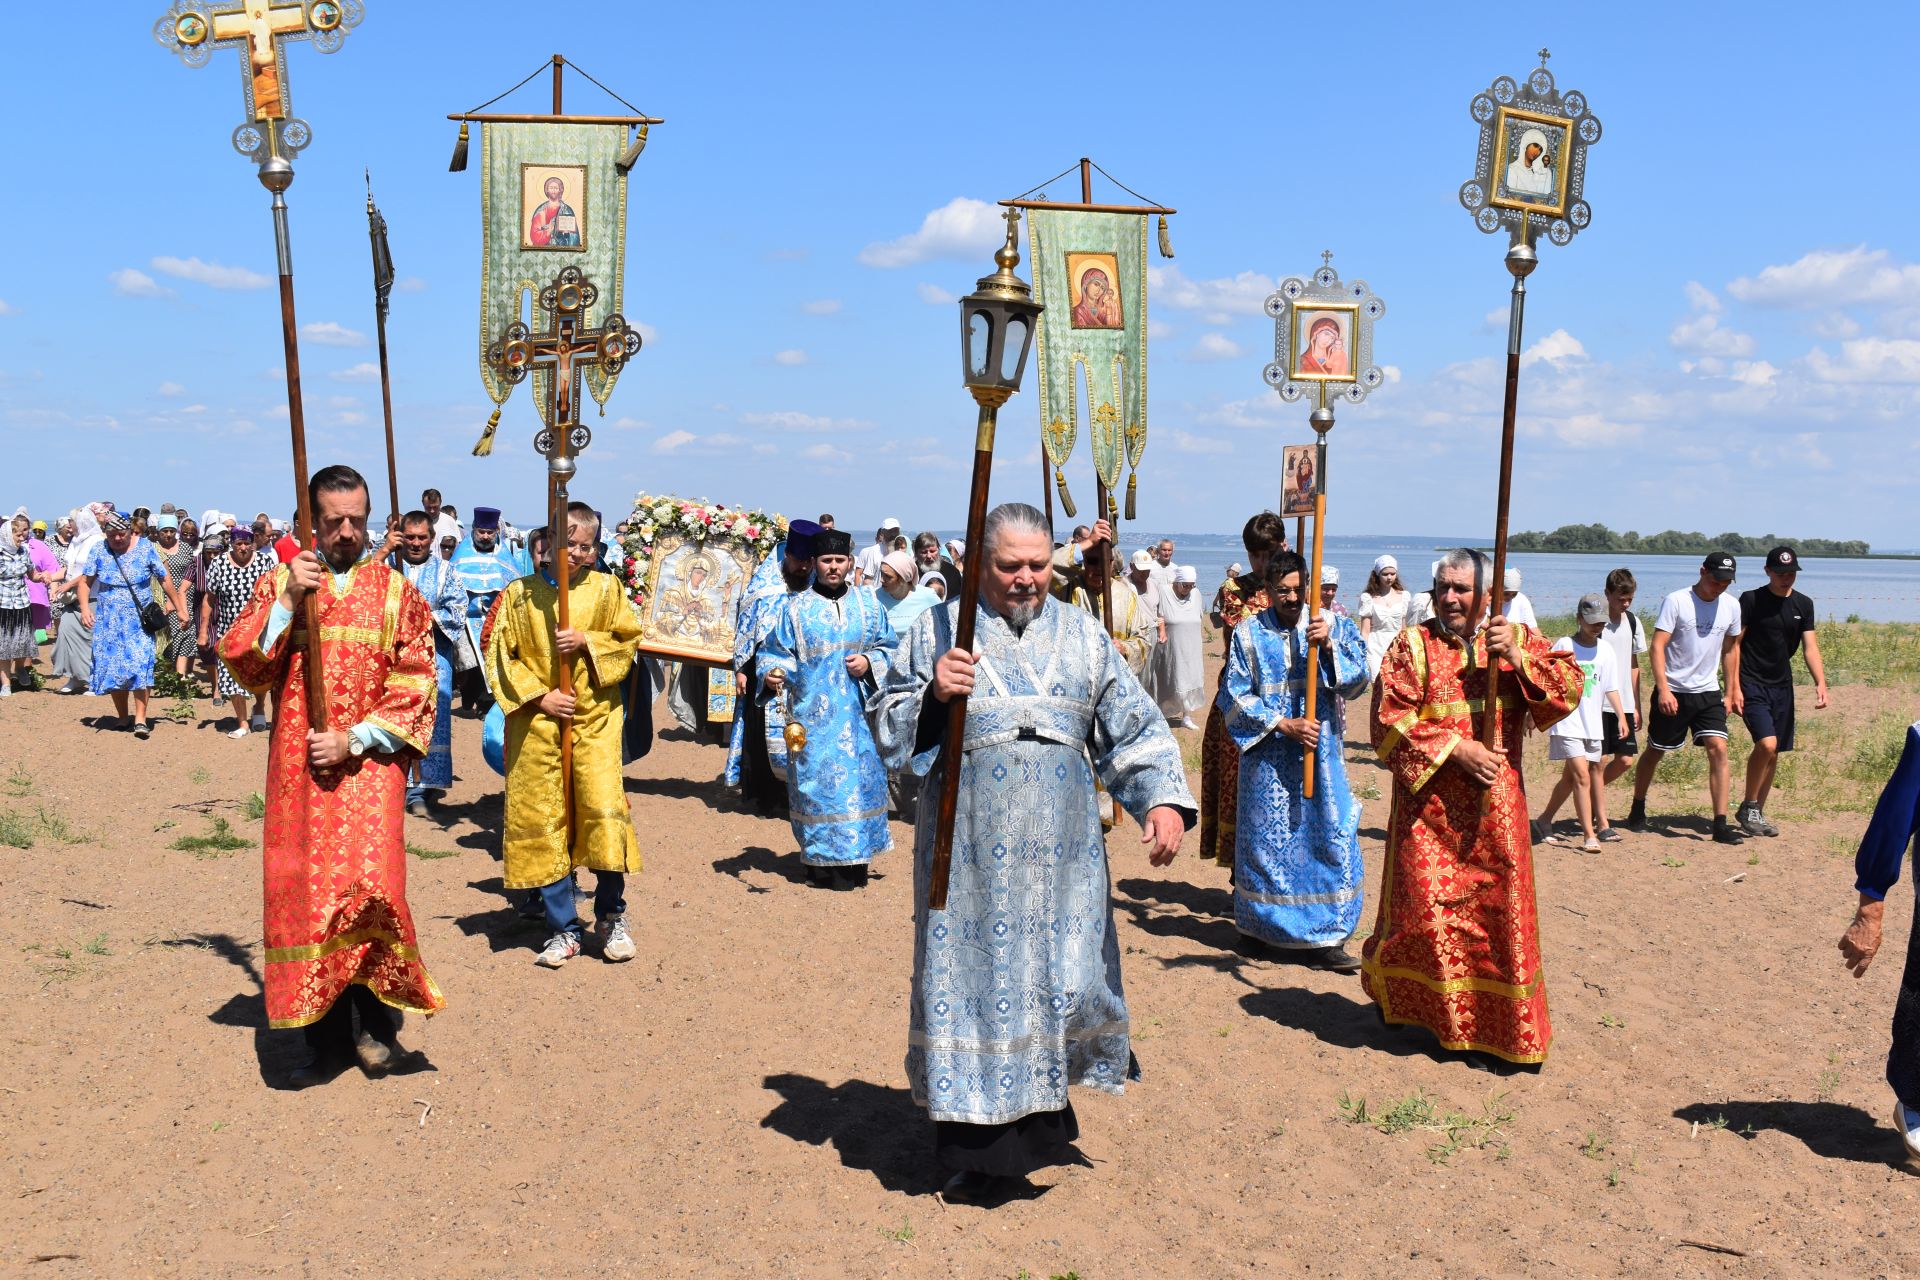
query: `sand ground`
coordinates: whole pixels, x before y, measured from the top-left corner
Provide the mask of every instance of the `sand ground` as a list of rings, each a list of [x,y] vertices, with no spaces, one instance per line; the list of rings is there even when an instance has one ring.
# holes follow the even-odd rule
[[[0,1037],[0,1273],[33,1276],[959,1276],[1587,1275],[1882,1276],[1920,1272],[1912,1225],[1920,1183],[1901,1162],[1882,1070],[1912,898],[1904,884],[1889,899],[1887,948],[1864,981],[1847,976],[1833,947],[1852,910],[1851,851],[1866,815],[1848,811],[1787,822],[1782,838],[1716,848],[1698,817],[1681,815],[1594,858],[1549,845],[1536,853],[1555,1047],[1542,1075],[1500,1080],[1433,1057],[1422,1033],[1380,1028],[1354,980],[1236,956],[1225,870],[1196,863],[1196,834],[1170,869],[1150,869],[1128,822],[1111,839],[1115,905],[1143,1079],[1122,1098],[1077,1094],[1087,1165],[1043,1174],[1044,1194],[988,1212],[936,1200],[929,1130],[909,1099],[902,1070],[911,928],[907,827],[864,893],[809,889],[788,826],[735,811],[716,782],[721,754],[670,732],[626,777],[648,869],[628,889],[640,957],[620,967],[587,956],[554,973],[530,963],[540,938],[500,896],[498,779],[480,763],[477,720],[455,721],[458,781],[439,816],[410,823],[410,874],[422,952],[450,1007],[406,1030],[428,1070],[292,1093],[277,1086],[303,1054],[298,1034],[263,1028],[258,850],[203,858],[168,846],[219,817],[257,841],[244,802],[262,783],[265,739],[226,740],[205,702],[146,742],[92,727],[107,701],[22,694],[0,705],[0,811],[67,824],[79,844],[41,827],[30,849],[0,848],[0,981],[15,1012]],[[1910,712],[1910,692],[1845,687],[1824,715],[1849,728]],[[1374,890],[1386,800],[1368,799],[1362,823]],[[1357,742],[1348,752],[1356,789],[1386,780]],[[1701,796],[1659,788],[1654,809],[1697,814]],[[1416,1124],[1393,1134],[1348,1118],[1357,1098],[1373,1114]],[[1415,1094],[1464,1119],[1423,1128]],[[1530,791],[1541,796],[1547,769],[1536,741]]]

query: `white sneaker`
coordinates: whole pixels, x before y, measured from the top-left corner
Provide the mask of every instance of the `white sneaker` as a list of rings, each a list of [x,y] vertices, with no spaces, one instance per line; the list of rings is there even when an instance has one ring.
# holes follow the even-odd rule
[[[13,691],[10,685],[0,686],[0,698],[4,698],[12,696]]]
[[[1906,1108],[1903,1102],[1896,1100],[1893,1115],[1893,1124],[1900,1134],[1907,1153],[1910,1158],[1920,1159],[1920,1113]]]
[[[536,958],[536,963],[544,967],[555,969],[562,967],[567,961],[579,955],[582,949],[578,936],[569,932],[562,932],[553,936],[542,951]]]
[[[1199,729],[1199,725],[1195,721],[1191,715],[1182,716],[1180,723],[1180,727],[1190,730]]]
[[[243,723],[234,729],[225,733],[225,736],[234,739],[238,739],[249,736],[250,730],[247,725]]]
[[[615,963],[632,960],[638,951],[626,924],[625,917],[621,915],[596,920],[596,931],[600,937],[602,957],[605,961]]]

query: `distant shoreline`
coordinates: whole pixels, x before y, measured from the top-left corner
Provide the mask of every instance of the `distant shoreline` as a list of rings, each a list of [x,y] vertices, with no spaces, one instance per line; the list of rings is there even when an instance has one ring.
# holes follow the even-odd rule
[[[1708,547],[1697,551],[1669,552],[1655,552],[1621,549],[1579,549],[1557,548],[1549,550],[1509,548],[1509,554],[1546,555],[1584,555],[1618,557],[1663,558],[1686,558],[1696,555],[1703,556],[1715,548]],[[1820,554],[1803,557],[1818,560],[1884,560],[1907,561],[1920,560],[1920,553],[1868,553],[1863,555]],[[1488,546],[1475,548],[1491,556],[1493,548]],[[1436,551],[1452,550],[1452,546],[1434,547]]]

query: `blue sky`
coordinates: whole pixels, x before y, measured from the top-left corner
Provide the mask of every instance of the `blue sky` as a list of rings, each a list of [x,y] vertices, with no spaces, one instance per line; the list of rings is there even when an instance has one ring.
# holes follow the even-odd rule
[[[1310,271],[1323,248],[1388,302],[1376,349],[1393,380],[1364,405],[1343,407],[1332,439],[1330,532],[1472,532],[1491,528],[1507,286],[1502,238],[1481,235],[1455,200],[1476,142],[1466,102],[1498,74],[1524,75],[1545,43],[1561,87],[1584,90],[1606,130],[1589,157],[1593,226],[1566,249],[1546,247],[1530,293],[1514,527],[1598,520],[1619,528],[1795,533],[1911,546],[1920,410],[1920,184],[1901,130],[1919,23],[1906,5],[1854,11],[1846,41],[1810,37],[1804,6],[1609,5],[1511,20],[1449,6],[1378,6],[1316,53],[1286,6],[1104,6],[1094,42],[1084,12],[896,6],[607,7],[559,49],[642,108],[665,117],[632,177],[626,309],[651,335],[596,427],[575,492],[613,511],[638,487],[873,523],[956,527],[964,511],[972,410],[958,383],[954,297],[988,270],[998,222],[989,206],[1088,156],[1143,194],[1173,206],[1174,261],[1156,260],[1142,528],[1223,532],[1277,498],[1280,445],[1311,439],[1303,405],[1283,405],[1259,378],[1273,335],[1259,304],[1278,278]],[[0,90],[15,136],[38,120],[59,133],[0,215],[14,252],[0,284],[0,416],[13,462],[0,500],[52,511],[89,499],[284,511],[291,503],[268,199],[226,138],[242,114],[235,54],[189,70],[151,40],[156,0],[91,33],[84,75],[66,58],[21,60]],[[456,127],[444,120],[532,72],[554,48],[520,36],[524,5],[368,2],[368,17],[335,55],[291,49],[293,106],[317,131],[290,194],[311,458],[383,471],[361,169],[371,168],[402,278],[389,327],[403,495],[434,483],[464,510],[486,502],[530,521],[542,486],[527,391],[511,400],[492,459],[467,456],[490,407],[477,377],[478,171],[446,172]],[[1003,412],[996,496],[1038,500],[1037,407],[1030,387]],[[574,80],[570,109],[612,109],[596,90]],[[1083,439],[1072,486],[1084,502],[1093,490]],[[510,102],[544,111],[539,81]]]

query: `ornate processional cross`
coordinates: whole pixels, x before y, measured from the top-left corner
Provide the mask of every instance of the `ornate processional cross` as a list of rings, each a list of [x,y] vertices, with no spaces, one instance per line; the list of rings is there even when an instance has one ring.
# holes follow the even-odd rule
[[[214,49],[237,49],[243,54],[243,79],[249,118],[234,133],[234,146],[255,161],[270,153],[295,154],[310,141],[311,132],[304,122],[291,117],[290,93],[285,68],[285,45],[291,40],[311,40],[320,53],[332,53],[364,16],[363,0],[177,0],[153,27],[156,39],[193,66],[205,65]]]
[[[598,289],[578,268],[568,267],[540,292],[539,306],[549,313],[549,328],[538,335],[517,319],[488,350],[488,361],[503,380],[515,386],[534,369],[550,374],[548,421],[552,424],[536,434],[535,448],[552,462],[582,451],[591,440],[591,432],[578,421],[582,374],[588,366],[598,366],[609,374],[616,373],[641,348],[641,338],[619,314],[609,315],[598,328],[584,327],[585,312],[597,299]]]

